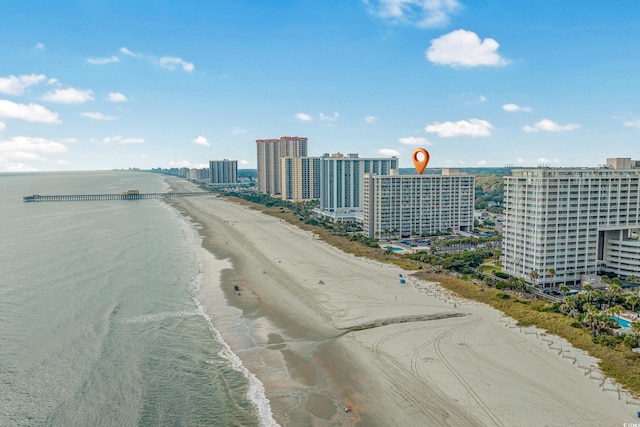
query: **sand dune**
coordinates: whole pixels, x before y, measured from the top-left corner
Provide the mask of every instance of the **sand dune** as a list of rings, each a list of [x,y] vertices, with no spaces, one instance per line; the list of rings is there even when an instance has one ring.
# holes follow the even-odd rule
[[[460,299],[435,284],[412,279],[409,272],[343,253],[303,231],[284,222],[218,198],[185,198],[173,203],[201,226],[204,247],[219,259],[229,259],[233,267],[224,270],[221,278],[211,277],[201,296],[221,333],[250,370],[263,382],[277,422],[282,425],[451,426],[495,425],[500,426],[620,426],[638,421],[638,407],[597,371],[597,361],[558,338],[532,328],[522,328],[490,307]],[[216,275],[215,260],[211,256],[209,274]],[[241,286],[242,296],[233,295],[233,284]],[[346,414],[342,408],[350,403],[355,411]],[[191,185],[183,181],[175,181],[176,188]],[[401,273],[408,283],[400,284]]]

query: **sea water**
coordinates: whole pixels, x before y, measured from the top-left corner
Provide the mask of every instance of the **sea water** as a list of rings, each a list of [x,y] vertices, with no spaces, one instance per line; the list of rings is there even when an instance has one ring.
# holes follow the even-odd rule
[[[253,426],[273,424],[267,402],[251,376],[219,335],[196,297],[203,270],[195,248],[200,243],[195,229],[177,211],[160,200],[23,203],[23,195],[118,193],[131,189],[158,193],[169,189],[162,175],[127,171],[0,174],[0,426]]]

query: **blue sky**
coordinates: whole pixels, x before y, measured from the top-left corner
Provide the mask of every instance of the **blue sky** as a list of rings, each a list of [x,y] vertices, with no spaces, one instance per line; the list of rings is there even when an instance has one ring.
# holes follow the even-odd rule
[[[399,156],[401,167],[411,167],[411,152],[419,146],[428,149],[431,167],[592,166],[604,163],[607,157],[640,157],[640,2],[629,0],[610,2],[591,0],[269,0],[152,0],[18,1],[0,0],[0,172],[203,166],[216,159],[238,159],[240,168],[256,168],[255,140],[299,135],[309,138],[309,155],[339,152],[369,157]]]

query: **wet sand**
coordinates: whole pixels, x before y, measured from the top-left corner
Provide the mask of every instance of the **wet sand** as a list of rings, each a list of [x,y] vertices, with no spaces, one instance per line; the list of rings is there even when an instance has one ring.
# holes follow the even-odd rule
[[[435,284],[422,282],[409,276],[409,272],[341,252],[292,225],[214,196],[177,199],[171,203],[199,225],[205,249],[216,256],[205,262],[205,280],[200,297],[222,335],[242,361],[264,384],[276,421],[282,426],[379,426],[570,425],[613,426],[636,422],[639,407],[625,402],[627,397],[597,371],[597,361],[560,339],[533,328],[522,328],[490,307],[460,299]],[[175,180],[172,184],[177,191],[194,187],[184,180]],[[227,263],[220,277],[215,277],[220,262]],[[233,285],[241,287],[241,295],[234,295]],[[355,410],[347,414],[342,409],[351,404]],[[400,275],[408,280],[401,285]]]

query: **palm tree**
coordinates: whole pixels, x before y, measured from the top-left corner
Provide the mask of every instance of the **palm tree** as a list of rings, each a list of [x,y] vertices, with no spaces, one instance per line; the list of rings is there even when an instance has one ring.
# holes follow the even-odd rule
[[[636,334],[640,334],[640,322],[633,322],[631,325],[631,330]]]
[[[612,283],[608,288],[607,290],[607,294],[609,294],[611,301],[612,305],[615,301],[617,296],[621,294],[622,290],[621,286],[620,285],[616,283]]]
[[[630,305],[632,311],[635,311],[635,307],[640,303],[640,298],[638,295],[634,294],[631,294],[626,297],[626,303]]]
[[[621,313],[624,311],[624,307],[620,306],[621,305],[617,305],[607,310],[606,314],[612,315],[618,318],[619,318]]]
[[[591,303],[592,293],[594,289],[592,285],[588,283],[582,286],[582,290],[584,291],[587,297],[587,301],[590,303]]]
[[[553,282],[553,280],[556,274],[556,272],[555,268],[548,268],[547,271],[550,277],[551,277],[551,281]]]
[[[534,285],[535,285],[536,280],[539,278],[539,274],[536,270],[532,270],[529,274],[529,276],[531,279]]]
[[[567,293],[569,293],[571,289],[567,286],[565,285],[563,285],[558,288],[558,291],[562,294],[563,298],[565,297]]]

